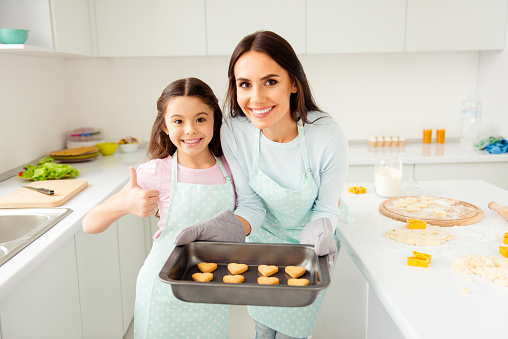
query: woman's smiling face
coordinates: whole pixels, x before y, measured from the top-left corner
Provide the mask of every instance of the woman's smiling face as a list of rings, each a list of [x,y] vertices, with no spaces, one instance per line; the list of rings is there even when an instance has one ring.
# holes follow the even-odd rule
[[[290,115],[290,99],[291,93],[296,93],[296,87],[286,70],[265,53],[250,51],[243,54],[237,61],[234,67],[234,72],[237,89],[237,102],[245,114],[257,128],[261,129],[268,136],[268,134],[278,134],[277,131],[286,129],[288,123],[295,124]]]

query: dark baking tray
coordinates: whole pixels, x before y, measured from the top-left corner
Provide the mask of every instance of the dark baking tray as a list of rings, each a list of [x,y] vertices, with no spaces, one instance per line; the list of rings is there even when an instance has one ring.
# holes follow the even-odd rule
[[[187,302],[225,304],[292,307],[306,306],[312,304],[320,292],[330,284],[330,279],[326,257],[318,257],[311,245],[289,244],[244,243],[209,242],[198,241],[182,246],[177,246],[170,255],[159,276],[163,282],[171,284],[172,290],[176,298]],[[238,284],[223,283],[222,279],[224,275],[230,274],[227,269],[228,263],[241,263],[246,264],[250,267],[243,275],[245,279],[244,283]],[[279,285],[257,285],[257,279],[260,275],[257,268],[261,264],[278,266],[279,272],[273,276],[279,277]],[[307,272],[302,278],[306,278],[310,282],[309,286],[291,286],[287,285],[288,276],[285,272],[285,266],[301,266],[306,268]],[[217,263],[218,267],[211,282],[197,282],[192,280],[192,274],[199,272],[196,265],[201,262],[210,262]]]

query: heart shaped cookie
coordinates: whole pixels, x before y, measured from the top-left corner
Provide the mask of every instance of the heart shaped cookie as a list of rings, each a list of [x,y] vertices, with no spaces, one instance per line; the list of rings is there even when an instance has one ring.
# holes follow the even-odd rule
[[[298,278],[305,274],[306,273],[306,269],[304,267],[298,266],[286,266],[285,268],[285,272],[290,276],[293,278]]]
[[[217,269],[217,264],[215,263],[199,263],[197,266],[200,271],[204,273],[208,273],[212,272]]]
[[[195,273],[192,275],[192,279],[199,282],[208,282],[212,280],[213,278],[213,274],[211,273]]]
[[[262,276],[264,277],[258,277],[257,281],[259,285],[260,284],[275,285],[277,285],[279,284],[279,279],[275,277],[266,277]]]
[[[243,283],[244,281],[244,276],[240,275],[225,275],[223,278],[223,282],[228,283]]]
[[[297,279],[293,278],[289,279],[288,278],[287,284],[293,286],[308,286],[309,284],[309,280],[304,278]]]
[[[234,275],[240,274],[243,273],[248,270],[248,266],[245,264],[231,263],[229,264],[228,265],[228,270]]]
[[[273,265],[259,265],[258,268],[258,272],[263,276],[268,277],[278,272],[278,267]]]

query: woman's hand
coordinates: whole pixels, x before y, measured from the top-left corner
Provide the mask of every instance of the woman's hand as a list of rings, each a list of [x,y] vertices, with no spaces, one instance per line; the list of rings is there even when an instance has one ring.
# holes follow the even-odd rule
[[[199,240],[215,241],[234,242],[245,242],[245,232],[243,224],[237,216],[230,210],[224,210],[210,219],[187,227],[180,230],[177,234],[174,241],[175,245],[184,245]]]
[[[337,247],[333,235],[333,227],[328,218],[320,218],[312,221],[303,228],[301,235],[300,243],[313,245],[315,251],[318,256],[327,256],[329,272],[331,276],[334,264],[337,254]]]

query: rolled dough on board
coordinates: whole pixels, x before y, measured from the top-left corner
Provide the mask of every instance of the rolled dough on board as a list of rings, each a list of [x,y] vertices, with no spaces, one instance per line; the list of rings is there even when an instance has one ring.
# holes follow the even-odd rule
[[[405,244],[419,246],[437,246],[441,245],[450,240],[454,239],[455,237],[444,229],[438,226],[433,226],[427,225],[427,229],[409,229],[407,228],[395,229],[385,232],[383,236]]]
[[[461,226],[473,224],[482,220],[484,215],[483,211],[478,207],[472,204],[463,201],[439,197],[415,196],[403,196],[386,200],[380,203],[379,210],[383,215],[392,219],[405,222],[409,218],[422,220],[431,225],[438,226]]]

